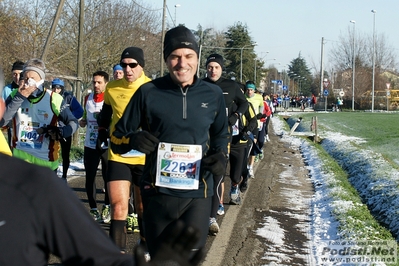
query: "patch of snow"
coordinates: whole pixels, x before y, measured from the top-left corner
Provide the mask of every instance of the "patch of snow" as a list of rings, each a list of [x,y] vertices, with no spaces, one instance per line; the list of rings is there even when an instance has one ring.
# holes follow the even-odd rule
[[[358,148],[358,145],[367,141],[357,137],[335,133],[331,131],[323,135],[322,147],[332,156],[349,175],[351,184],[356,188],[360,195],[380,221],[388,226],[392,233],[399,237],[399,221],[398,217],[399,211],[399,172],[379,154],[372,151]],[[304,254],[310,254],[309,265],[321,265],[321,250],[316,248],[323,242],[327,240],[335,240],[340,238],[339,223],[332,215],[335,209],[350,209],[358,203],[334,200],[327,195],[338,192],[332,185],[336,182],[333,173],[328,173],[322,170],[322,164],[316,150],[301,138],[290,136],[283,128],[285,122],[277,118],[272,118],[272,124],[275,134],[281,137],[281,141],[285,142],[293,149],[300,150],[307,164],[311,181],[316,189],[310,202],[299,200],[301,195],[291,190],[283,191],[287,201],[292,205],[292,210],[297,210],[306,207],[310,209],[309,216],[304,215],[297,218],[311,223],[298,225],[301,230],[308,230],[309,242],[309,250],[303,250]],[[257,230],[257,234],[263,237],[273,245],[263,256],[270,261],[276,262],[268,265],[280,265],[281,261],[286,264],[289,259],[282,250],[288,245],[284,241],[284,232],[279,222],[269,217],[265,217],[263,227]],[[287,178],[294,175],[288,165],[286,170],[279,177],[279,182],[296,182]]]

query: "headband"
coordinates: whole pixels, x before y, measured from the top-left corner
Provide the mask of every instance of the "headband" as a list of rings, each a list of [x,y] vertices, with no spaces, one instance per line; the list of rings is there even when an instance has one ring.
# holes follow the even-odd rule
[[[34,71],[38,73],[41,78],[42,79],[44,80],[45,79],[45,75],[44,71],[37,67],[33,66],[27,66],[26,68],[25,66],[23,70],[24,72],[29,71]]]

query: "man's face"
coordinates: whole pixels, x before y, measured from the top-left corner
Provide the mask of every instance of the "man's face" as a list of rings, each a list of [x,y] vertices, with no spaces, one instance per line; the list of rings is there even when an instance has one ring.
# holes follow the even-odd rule
[[[27,81],[31,78],[35,80],[37,82],[39,82],[41,79],[40,75],[35,71],[27,71],[24,76],[25,83],[27,83]]]
[[[247,96],[249,97],[253,97],[255,94],[255,90],[253,89],[248,88],[246,91]]]
[[[124,77],[124,73],[123,70],[115,70],[113,74],[113,76],[114,80],[118,80],[123,78]]]
[[[207,77],[214,82],[216,82],[220,78],[222,73],[222,69],[220,65],[218,63],[214,62],[209,62],[207,66]]]
[[[124,78],[129,82],[133,82],[135,81],[142,75],[143,69],[138,63],[135,59],[129,58],[125,58],[121,60],[121,64],[120,65],[122,66],[124,74]]]
[[[12,72],[13,80],[15,84],[19,84],[20,75],[22,71],[23,70],[13,70]]]
[[[92,80],[94,94],[99,94],[105,91],[105,90],[107,83],[105,81],[103,76],[94,76]]]
[[[195,74],[196,74],[198,63],[198,58],[197,54],[194,50],[186,48],[180,48],[175,50],[168,56],[166,60],[166,64],[172,79],[174,82],[182,87],[193,84]]]
[[[57,86],[52,86],[52,90],[57,93],[60,94],[62,89],[59,85],[55,85]]]

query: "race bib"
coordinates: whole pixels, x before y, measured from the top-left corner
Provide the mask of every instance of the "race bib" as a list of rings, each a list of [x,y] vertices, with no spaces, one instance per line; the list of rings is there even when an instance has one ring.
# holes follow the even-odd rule
[[[232,136],[235,136],[239,135],[239,118],[234,125],[232,127]]]
[[[25,148],[36,149],[41,149],[43,144],[44,139],[44,135],[37,132],[37,130],[40,126],[40,124],[36,122],[27,122],[26,125],[27,126],[21,125],[20,135],[19,140],[20,138],[20,146]]]
[[[156,186],[184,190],[189,190],[198,189],[199,185],[200,169],[202,154],[202,145],[176,144],[161,142],[158,147],[156,179]]]

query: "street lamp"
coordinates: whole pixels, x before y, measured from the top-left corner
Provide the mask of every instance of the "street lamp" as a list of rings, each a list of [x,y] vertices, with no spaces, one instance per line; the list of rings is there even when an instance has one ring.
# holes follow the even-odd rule
[[[256,74],[257,62],[257,58],[255,58],[254,61],[254,82],[256,85]]]
[[[372,71],[372,110],[370,111],[374,112],[374,97],[375,79],[375,18],[376,10],[371,10],[371,11],[373,14],[373,43],[372,66],[373,64]]]
[[[355,95],[354,97],[355,85],[355,26],[356,22],[355,20],[351,20],[350,23],[353,23],[353,54],[352,71],[352,111],[354,111],[354,101]]]
[[[294,78],[293,76],[293,80],[294,94],[295,92],[295,79],[299,79],[298,80],[301,78],[303,78],[297,74],[293,74]],[[298,95],[299,91],[298,93],[298,89],[297,88],[296,94]]]
[[[245,47],[250,46],[256,46],[257,44],[256,42],[252,44],[244,45],[244,46],[240,48],[241,52],[240,59],[240,82],[242,82],[242,75],[243,59],[243,51]]]
[[[176,27],[177,25],[177,21],[176,17],[178,17],[176,15],[177,11],[176,11],[178,7],[182,6],[179,4],[177,4],[173,7],[175,7],[175,11],[174,18],[175,16],[174,21]]]
[[[279,73],[277,67],[275,67],[276,69],[275,78],[276,82],[279,80],[278,73]],[[274,93],[275,95],[277,85],[277,84],[278,83],[274,83]],[[281,65],[280,61],[277,65]]]
[[[304,78],[306,77],[301,77],[299,80],[299,94],[303,95],[302,94],[302,82],[308,79]]]
[[[295,81],[294,79],[296,75],[297,77],[297,74],[293,73],[287,73],[289,74],[288,78],[289,76],[289,85],[291,88],[290,82],[291,84],[291,80],[293,80],[292,92],[290,89],[289,92],[291,92],[294,96],[295,92]]]

